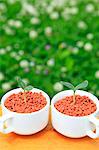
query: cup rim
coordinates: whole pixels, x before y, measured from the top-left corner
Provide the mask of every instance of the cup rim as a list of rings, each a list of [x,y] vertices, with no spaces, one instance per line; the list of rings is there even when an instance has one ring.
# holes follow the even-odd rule
[[[23,91],[22,88],[17,88],[9,91],[4,95],[3,96],[1,99],[1,105],[2,109],[4,109],[10,113],[13,113],[15,115],[25,115],[23,116],[28,115],[35,115],[42,112],[43,111],[47,109],[48,106],[49,108],[50,102],[50,98],[47,93],[46,93],[40,89],[36,88],[34,88],[31,90],[29,91],[34,92],[38,92],[36,93],[41,92],[44,97],[46,98],[47,104],[45,105],[46,106],[41,109],[37,111],[30,113],[20,113],[11,111],[4,106],[4,103],[7,98],[8,97],[13,94],[16,93],[22,92]]]
[[[57,110],[54,105],[54,102],[57,96],[63,93],[67,92],[71,92],[71,94],[73,94],[73,90],[66,90],[62,91],[58,93],[52,98],[51,103],[51,112],[53,108],[55,112],[56,111],[57,114],[58,112],[58,115],[65,117],[78,119],[87,118],[93,116],[91,115],[96,115],[99,111],[99,101],[97,97],[89,92],[82,90],[76,90],[76,93],[82,92],[86,94],[89,94],[89,96],[87,97],[93,96],[95,98],[95,102],[93,101],[95,103],[97,107],[96,111],[86,116],[70,116],[62,113]],[[58,98],[57,102],[59,100]],[[65,97],[67,96],[62,96]],[[86,96],[88,95],[84,95]],[[92,98],[91,100],[93,100]],[[80,95],[80,94],[79,93],[79,95]],[[97,101],[97,102],[96,103],[96,101]]]

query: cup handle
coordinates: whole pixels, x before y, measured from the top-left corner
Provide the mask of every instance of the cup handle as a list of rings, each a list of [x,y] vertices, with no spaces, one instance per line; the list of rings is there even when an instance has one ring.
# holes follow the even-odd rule
[[[88,118],[89,122],[94,124],[96,128],[96,133],[94,133],[91,129],[87,131],[87,135],[92,138],[94,139],[99,137],[99,118],[98,120],[95,116],[91,116]]]
[[[5,115],[1,117],[0,118],[0,132],[5,134],[10,133],[14,131],[12,127],[7,127],[5,130],[4,126],[4,122],[8,120],[13,118],[13,115],[9,114],[8,114],[6,115]]]

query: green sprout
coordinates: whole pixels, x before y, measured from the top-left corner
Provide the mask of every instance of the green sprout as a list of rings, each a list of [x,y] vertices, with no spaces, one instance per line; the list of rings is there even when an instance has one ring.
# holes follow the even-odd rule
[[[74,105],[76,101],[75,98],[75,94],[76,90],[81,89],[83,89],[87,87],[88,85],[88,81],[86,80],[84,81],[76,86],[75,86],[72,84],[68,82],[65,82],[61,81],[62,84],[72,90],[73,90],[73,103]]]
[[[20,77],[17,78],[18,86],[23,89],[24,98],[25,104],[26,102],[26,91],[29,91],[33,89],[33,86],[29,85],[29,86],[26,85]]]

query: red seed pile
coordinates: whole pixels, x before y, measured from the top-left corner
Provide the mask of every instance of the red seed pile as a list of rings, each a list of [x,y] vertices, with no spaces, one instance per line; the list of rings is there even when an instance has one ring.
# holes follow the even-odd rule
[[[62,99],[57,101],[54,105],[57,110],[62,113],[70,116],[85,116],[89,115],[94,112],[95,112],[97,108],[96,109],[96,105],[89,97],[85,96],[76,95],[75,97],[76,101],[74,105],[73,100],[73,96],[68,96]]]
[[[26,100],[25,102],[24,98],[24,94],[21,92],[17,94],[13,94],[7,98],[4,104],[6,108],[10,110],[11,111],[19,113],[30,113],[35,112],[42,109],[47,103],[46,98],[42,95],[41,91],[40,93],[33,92],[35,93],[29,92],[25,92]]]

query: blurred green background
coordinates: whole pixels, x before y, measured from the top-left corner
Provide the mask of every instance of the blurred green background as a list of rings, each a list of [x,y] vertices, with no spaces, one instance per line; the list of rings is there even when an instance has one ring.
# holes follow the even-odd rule
[[[87,90],[99,97],[99,40],[99,0],[36,0],[0,0],[0,97],[9,90],[17,87],[16,78],[18,75],[27,83],[34,85],[33,86],[41,89],[48,93],[52,97],[56,93],[62,90],[67,89],[60,84],[60,80],[72,82],[75,85],[85,80],[89,80],[89,85]]]

